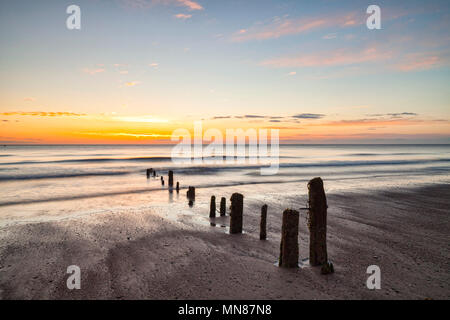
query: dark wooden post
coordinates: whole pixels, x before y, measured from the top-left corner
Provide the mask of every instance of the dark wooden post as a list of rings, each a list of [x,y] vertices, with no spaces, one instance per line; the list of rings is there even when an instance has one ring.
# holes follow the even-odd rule
[[[220,207],[220,216],[225,216],[226,214],[226,198],[224,197],[221,198]]]
[[[327,218],[327,205],[326,196],[324,190],[322,178],[315,178],[308,182],[309,198],[309,219],[310,241],[310,256],[309,261],[312,266],[322,265],[328,262],[326,240]]]
[[[164,180],[163,176],[161,176],[161,183],[163,187],[165,183]]]
[[[179,193],[180,187],[179,186],[179,182],[177,182],[176,187],[176,192]]]
[[[153,177],[156,177],[156,171],[153,171]]]
[[[169,178],[168,178],[169,180],[169,184],[168,182],[169,187],[173,187],[174,182],[173,181],[173,172],[171,169],[168,174]]]
[[[189,186],[187,193],[187,198],[191,201],[195,201],[195,187]]]
[[[262,206],[261,211],[260,231],[260,240],[266,240],[267,236],[266,228],[267,222],[267,211],[268,207],[266,204]]]
[[[215,196],[213,196],[211,197],[210,210],[210,218],[215,218],[216,216],[216,200]]]
[[[242,233],[243,219],[243,195],[238,193],[234,193],[231,197],[231,203],[230,224],[230,233],[233,234]]]
[[[147,169],[146,171],[147,179],[149,179],[151,174],[153,170],[154,169]]]
[[[282,231],[280,248],[279,265],[280,267],[291,268],[297,268],[298,266],[299,255],[298,236],[299,216],[299,212],[291,209],[287,209],[283,212],[282,225]]]

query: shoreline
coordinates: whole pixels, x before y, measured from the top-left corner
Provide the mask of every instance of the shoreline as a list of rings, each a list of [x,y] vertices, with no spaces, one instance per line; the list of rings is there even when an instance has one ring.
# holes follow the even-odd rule
[[[299,207],[305,204],[305,195],[278,194],[268,206],[268,241],[259,241],[259,212],[262,199],[254,196],[244,200],[244,235],[229,235],[221,225],[228,226],[228,217],[215,219],[216,227],[210,226],[205,203],[201,201],[191,209],[183,201],[143,210],[125,209],[119,212],[105,212],[53,221],[13,225],[1,228],[0,241],[0,299],[264,299],[450,299],[450,253],[448,249],[450,224],[448,209],[450,202],[450,189],[447,184],[383,191],[328,193],[328,257],[335,265],[335,274],[325,276],[320,275],[320,269],[307,266],[294,270],[285,270],[275,266],[279,252],[282,202]],[[373,263],[381,267],[382,289],[374,291],[366,289],[366,268]],[[81,267],[81,290],[68,290],[66,286],[66,267],[74,264]],[[304,212],[300,214],[299,234],[300,259],[308,258],[309,238]]]

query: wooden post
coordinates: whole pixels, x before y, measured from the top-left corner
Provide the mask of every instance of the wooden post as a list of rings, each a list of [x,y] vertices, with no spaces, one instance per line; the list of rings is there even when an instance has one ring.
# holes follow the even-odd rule
[[[322,265],[328,262],[326,241],[327,217],[327,203],[322,180],[321,178],[315,178],[308,182],[309,200],[309,219],[310,241],[310,254],[309,261],[312,266]]]
[[[195,201],[195,187],[189,186],[187,193],[187,198],[191,201]]]
[[[156,171],[154,169],[153,173],[153,177],[156,177]]]
[[[213,196],[211,197],[210,210],[210,216],[208,217],[212,218],[215,218],[216,216],[216,200],[215,196]]]
[[[279,265],[280,267],[289,268],[297,268],[298,266],[299,255],[298,236],[299,216],[299,212],[291,209],[287,209],[283,212],[282,225],[282,231],[280,248]]]
[[[267,238],[266,226],[267,224],[267,211],[268,207],[266,204],[262,206],[261,211],[260,231],[260,240],[266,240]]]
[[[177,182],[176,187],[176,191],[178,194],[180,189],[179,186],[179,182]]]
[[[225,216],[226,214],[226,198],[224,197],[221,198],[220,207],[220,216]]]
[[[164,186],[165,182],[163,177],[161,175],[161,182],[162,186]]]
[[[242,233],[243,219],[243,195],[238,193],[234,193],[231,197],[231,203],[230,224],[230,232],[231,234],[235,234]]]
[[[153,170],[154,169],[147,169],[146,171],[147,179],[149,179],[151,174]]]
[[[173,182],[174,184],[173,179],[173,172],[171,169],[168,174],[169,178],[168,177],[169,181],[169,184],[168,182],[169,187],[173,187]]]

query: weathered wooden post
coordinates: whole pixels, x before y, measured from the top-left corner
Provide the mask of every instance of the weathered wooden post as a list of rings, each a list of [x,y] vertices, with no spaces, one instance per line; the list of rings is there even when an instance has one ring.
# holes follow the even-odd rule
[[[242,233],[243,219],[243,195],[238,193],[234,193],[231,197],[231,203],[230,224],[230,232],[231,234],[235,234]]]
[[[154,169],[153,173],[153,177],[156,177],[156,171]]]
[[[152,167],[151,169],[147,169],[146,171],[147,179],[149,179],[151,174],[153,171]]]
[[[224,197],[221,198],[220,207],[220,216],[225,216],[226,214],[226,198]]]
[[[282,225],[282,231],[280,248],[279,265],[280,267],[291,268],[298,268],[299,253],[298,238],[299,216],[299,212],[291,209],[287,209],[283,212]]]
[[[209,217],[211,218],[215,218],[216,216],[216,200],[215,196],[212,196],[211,198],[210,209],[210,213]]]
[[[195,201],[195,187],[189,186],[187,193],[187,198],[191,201]]]
[[[308,182],[309,200],[309,219],[310,241],[310,254],[309,261],[312,266],[322,265],[328,262],[326,240],[327,206],[326,196],[324,190],[322,178],[315,178]]]
[[[169,184],[168,182],[169,187],[173,187],[174,182],[173,181],[173,172],[171,169],[168,174],[169,178],[168,178],[169,180]]]
[[[268,207],[266,204],[262,206],[261,211],[260,231],[260,240],[266,240],[267,236],[266,228],[267,222],[267,211]]]
[[[161,183],[163,187],[165,183],[163,176],[161,176]]]
[[[180,187],[179,186],[179,182],[177,182],[176,187],[176,192],[179,193]]]

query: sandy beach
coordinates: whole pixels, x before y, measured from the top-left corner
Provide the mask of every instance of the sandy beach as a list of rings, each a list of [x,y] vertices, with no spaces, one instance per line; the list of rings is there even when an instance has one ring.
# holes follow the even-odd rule
[[[280,243],[281,213],[287,207],[296,209],[304,207],[307,199],[305,185],[293,183],[286,188],[293,191],[272,194],[266,199],[264,195],[244,198],[244,235],[231,235],[227,233],[229,215],[210,220],[208,216],[208,198],[213,191],[206,189],[198,189],[199,199],[192,208],[188,207],[183,189],[170,206],[150,202],[147,209],[112,211],[42,222],[32,221],[1,226],[0,234],[0,299],[450,299],[450,219],[449,215],[450,189],[448,184],[414,188],[405,188],[356,192],[328,192],[328,257],[334,263],[335,274],[321,276],[320,269],[305,265],[298,269],[283,269],[276,266]],[[309,234],[306,223],[306,212],[302,211],[300,217],[299,243],[301,259],[308,258]],[[366,286],[366,270],[369,265],[378,265],[381,269],[381,290],[368,290]],[[68,265],[78,265],[81,269],[81,290],[68,290],[66,286]],[[262,203],[268,203],[268,241],[259,241],[259,216]],[[224,188],[220,191],[228,196],[233,192],[245,192],[245,186]],[[278,187],[271,186],[275,193]]]

